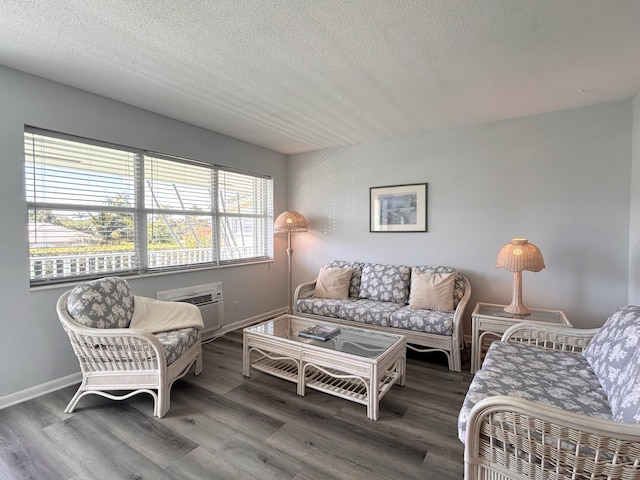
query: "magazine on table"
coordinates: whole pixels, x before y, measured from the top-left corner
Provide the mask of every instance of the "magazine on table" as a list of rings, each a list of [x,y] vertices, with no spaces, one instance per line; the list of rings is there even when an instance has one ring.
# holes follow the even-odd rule
[[[340,328],[334,326],[318,324],[307,328],[303,330],[298,333],[299,337],[308,338],[321,341],[326,341],[332,337],[340,333]]]

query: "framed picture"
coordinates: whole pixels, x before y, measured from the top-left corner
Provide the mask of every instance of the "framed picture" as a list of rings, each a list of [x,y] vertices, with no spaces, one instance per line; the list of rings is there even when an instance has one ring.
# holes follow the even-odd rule
[[[375,187],[370,187],[370,232],[427,232],[427,183],[422,184],[400,185],[395,186]]]

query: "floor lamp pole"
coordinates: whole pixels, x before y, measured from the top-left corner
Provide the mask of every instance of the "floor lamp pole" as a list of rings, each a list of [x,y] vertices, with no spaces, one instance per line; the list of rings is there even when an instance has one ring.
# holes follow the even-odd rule
[[[288,242],[287,254],[288,256],[288,282],[287,286],[288,290],[288,314],[293,314],[292,305],[293,302],[292,297],[292,258],[293,250],[291,247],[291,232],[287,232]]]
[[[287,314],[293,314],[293,299],[292,276],[292,258],[293,250],[291,247],[291,233],[300,232],[306,232],[308,229],[305,218],[299,213],[294,211],[285,211],[279,215],[274,222],[274,233],[287,233],[287,251],[288,261],[287,284],[288,303]]]

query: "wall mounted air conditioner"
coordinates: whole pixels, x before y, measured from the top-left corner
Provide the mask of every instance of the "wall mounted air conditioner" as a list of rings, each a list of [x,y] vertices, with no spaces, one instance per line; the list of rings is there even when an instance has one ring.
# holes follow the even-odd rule
[[[215,335],[215,332],[223,326],[224,316],[224,306],[222,288],[222,282],[205,284],[171,290],[161,291],[157,292],[157,299],[160,300],[185,302],[195,305],[200,309],[203,320],[204,326],[202,333],[203,341]]]

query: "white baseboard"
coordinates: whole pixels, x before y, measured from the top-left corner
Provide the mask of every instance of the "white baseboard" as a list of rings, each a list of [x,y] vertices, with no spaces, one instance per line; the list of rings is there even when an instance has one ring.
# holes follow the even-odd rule
[[[0,410],[32,399],[75,384],[79,384],[82,380],[82,373],[78,372],[68,376],[28,388],[24,390],[2,396],[0,396]],[[223,335],[228,332],[270,319],[287,313],[287,308],[281,308],[239,321],[225,326],[212,334],[211,338],[216,338]]]
[[[268,312],[236,322],[227,326],[228,331],[234,330],[258,323],[283,315],[287,314],[287,308],[282,308]]]
[[[217,331],[211,332],[207,336],[203,336],[203,341],[208,341],[220,337],[229,332],[271,319],[283,315],[287,313],[287,308],[282,308],[272,311],[263,313],[259,315],[241,320],[224,326]]]
[[[0,410],[32,399],[75,384],[79,384],[82,380],[82,372],[78,372],[67,376],[54,380],[10,394],[2,396],[0,396]]]

